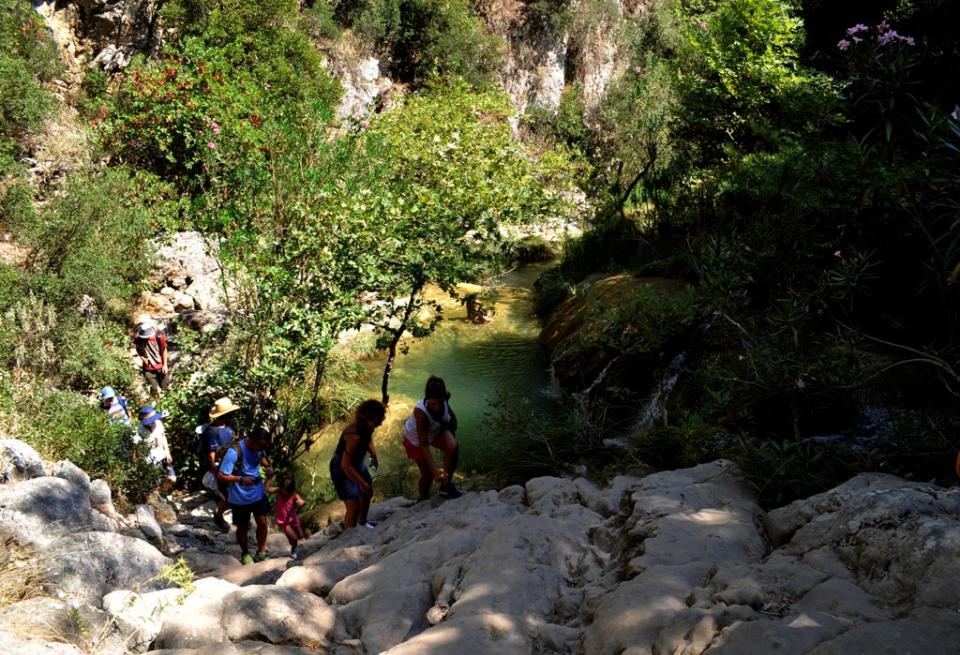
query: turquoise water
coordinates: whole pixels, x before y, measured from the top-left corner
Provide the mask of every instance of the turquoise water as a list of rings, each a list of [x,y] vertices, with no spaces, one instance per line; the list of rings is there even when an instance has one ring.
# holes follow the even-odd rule
[[[557,411],[550,377],[548,352],[536,342],[541,327],[534,313],[533,283],[549,264],[524,266],[500,277],[490,286],[495,292],[492,321],[486,324],[476,324],[466,321],[466,309],[458,302],[433,291],[433,297],[442,302],[444,319],[432,336],[422,340],[407,339],[408,353],[398,353],[390,383],[390,400],[387,419],[375,435],[381,465],[378,474],[392,489],[382,489],[389,494],[408,492],[416,477],[416,467],[405,457],[402,447],[402,426],[423,391],[425,381],[431,374],[444,378],[452,395],[450,403],[459,418],[458,438],[461,444],[461,471],[466,474],[480,474],[495,468],[514,435],[504,433],[495,417],[497,400],[508,399],[511,405],[521,404],[547,414]],[[314,484],[328,485],[326,466],[343,426],[339,423],[330,426],[321,433],[312,452],[317,457],[313,466]],[[366,386],[371,397],[379,398],[382,372],[386,357],[384,352],[369,361]]]

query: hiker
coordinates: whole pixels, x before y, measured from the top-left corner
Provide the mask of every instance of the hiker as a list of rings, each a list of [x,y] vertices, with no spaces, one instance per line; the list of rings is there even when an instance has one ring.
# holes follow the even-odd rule
[[[265,560],[269,558],[266,548],[268,526],[267,521],[271,509],[260,470],[263,454],[269,447],[271,440],[270,433],[262,428],[257,428],[248,438],[227,444],[217,475],[218,480],[228,485],[228,499],[236,532],[237,542],[241,549],[241,561],[244,565]],[[248,549],[248,531],[251,514],[255,518],[257,548],[256,553],[251,555]]]
[[[490,322],[491,319],[487,316],[487,311],[479,300],[478,294],[472,293],[465,297],[464,302],[467,313],[467,320],[474,323],[482,324]]]
[[[354,421],[343,430],[330,463],[330,476],[338,496],[345,504],[344,528],[352,528],[358,525],[371,529],[376,526],[368,521],[368,513],[373,493],[373,482],[364,460],[369,451],[372,468],[378,467],[378,460],[373,438],[373,431],[383,423],[386,412],[385,406],[379,401],[372,399],[362,402],[356,412]]]
[[[222,533],[229,532],[229,526],[222,516],[229,507],[227,484],[221,481],[217,475],[217,453],[220,448],[233,442],[236,437],[232,424],[234,413],[241,408],[226,397],[222,397],[215,402],[209,413],[210,423],[205,426],[200,435],[199,453],[200,461],[200,470],[204,471],[203,484],[217,499],[218,503],[214,515],[214,522]]]
[[[156,411],[153,406],[148,405],[139,410],[139,421],[135,443],[143,442],[147,445],[148,451],[147,460],[164,471],[166,480],[163,486],[168,489],[176,483],[177,477],[171,452],[165,434],[165,428],[162,420],[167,414]]]
[[[143,374],[151,388],[152,395],[158,399],[162,397],[162,393],[168,386],[171,380],[171,375],[168,360],[168,349],[166,337],[151,318],[143,317],[138,327],[134,342],[136,351],[141,361]]]
[[[275,522],[278,529],[286,535],[291,547],[290,558],[294,560],[298,559],[297,547],[298,541],[304,539],[304,535],[298,514],[296,510],[304,505],[305,501],[297,492],[295,480],[291,477],[285,477],[280,487],[268,487],[266,492],[277,494],[274,508]]]
[[[408,458],[415,461],[421,473],[418,485],[419,500],[428,500],[431,484],[435,481],[440,483],[440,493],[454,499],[462,495],[453,484],[453,477],[458,461],[459,445],[455,437],[457,426],[457,419],[448,402],[451,395],[447,390],[444,381],[439,377],[431,376],[425,386],[424,399],[417,402],[412,414],[407,420],[404,426],[404,446]],[[444,465],[442,469],[436,467],[430,449],[430,445],[444,452]]]
[[[108,421],[112,424],[120,423],[131,428],[131,423],[126,399],[121,395],[116,394],[115,390],[111,386],[106,386],[101,390],[100,399],[100,408],[107,412],[109,416]]]

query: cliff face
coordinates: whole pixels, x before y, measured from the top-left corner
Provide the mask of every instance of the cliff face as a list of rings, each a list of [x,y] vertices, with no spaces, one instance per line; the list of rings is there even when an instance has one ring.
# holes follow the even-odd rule
[[[588,114],[598,107],[611,81],[627,66],[629,58],[624,46],[623,32],[627,22],[649,9],[650,0],[572,0],[569,4],[551,9],[548,16],[538,5],[510,0],[494,0],[488,3],[481,3],[481,10],[491,30],[506,42],[507,52],[500,72],[501,84],[520,112],[533,107],[555,112],[559,106],[561,95],[570,85],[577,85],[581,90],[585,108]]]

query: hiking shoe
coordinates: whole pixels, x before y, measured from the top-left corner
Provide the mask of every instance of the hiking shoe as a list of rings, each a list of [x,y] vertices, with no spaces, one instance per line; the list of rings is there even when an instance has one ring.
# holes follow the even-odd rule
[[[297,549],[292,547],[290,555],[290,559],[294,560],[298,560],[298,556]]]
[[[222,515],[216,514],[214,517],[214,522],[217,528],[223,533],[228,533],[230,529],[229,524],[225,520]]]
[[[265,552],[257,552],[253,557],[253,562],[261,562],[266,560],[270,558],[269,553]]]
[[[364,523],[362,527],[369,529],[373,529],[376,527],[376,523],[371,522],[367,521],[369,522]]]
[[[448,482],[440,486],[439,490],[440,494],[452,499],[461,497],[462,493],[452,483]]]
[[[249,553],[243,553],[241,561],[242,565],[248,565],[254,563],[254,557]]]

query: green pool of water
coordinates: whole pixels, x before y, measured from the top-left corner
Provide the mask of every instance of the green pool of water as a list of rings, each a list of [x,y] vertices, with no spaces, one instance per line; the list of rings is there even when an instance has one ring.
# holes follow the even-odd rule
[[[425,381],[431,374],[444,378],[452,395],[450,403],[458,417],[461,452],[460,471],[466,474],[481,474],[496,468],[508,454],[512,436],[498,429],[495,404],[505,398],[549,415],[557,411],[549,371],[549,354],[536,341],[541,327],[533,312],[533,283],[549,264],[525,266],[504,275],[495,282],[496,297],[492,321],[484,325],[467,322],[465,308],[457,301],[438,294],[434,296],[443,303],[444,320],[433,335],[423,340],[408,340],[409,351],[405,354],[398,353],[390,383],[390,400],[387,419],[374,435],[380,458],[381,491],[388,495],[409,493],[416,478],[416,467],[405,457],[402,446],[402,425],[422,395]],[[325,428],[302,465],[317,496],[328,496],[332,493],[327,467],[344,422]],[[381,377],[386,353],[368,361],[368,377],[366,383],[370,397],[379,398]]]

